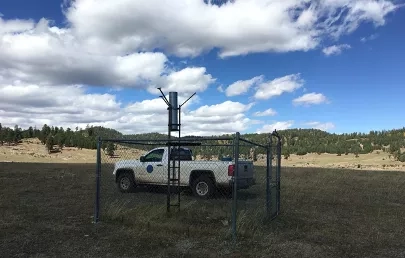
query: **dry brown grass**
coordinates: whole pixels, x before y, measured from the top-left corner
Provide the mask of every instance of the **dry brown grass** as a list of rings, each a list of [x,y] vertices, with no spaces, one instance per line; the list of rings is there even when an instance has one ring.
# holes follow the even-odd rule
[[[223,196],[207,201],[197,200],[188,194],[182,194],[183,205],[182,212],[169,218],[165,217],[165,191],[156,189],[155,191],[145,190],[130,194],[120,194],[114,185],[110,170],[103,170],[102,181],[102,220],[98,225],[92,224],[94,194],[94,164],[84,164],[0,163],[0,249],[3,257],[138,257],[351,257],[405,257],[405,201],[405,173],[392,171],[363,171],[305,168],[282,168],[282,213],[273,223],[263,223],[261,219],[264,208],[264,185],[260,183],[252,189],[240,191],[238,224],[239,232],[239,244],[233,249],[226,220],[230,215],[230,199]],[[258,178],[263,179],[264,173],[263,169],[258,171]]]
[[[372,153],[366,154],[360,154],[356,157],[352,154],[337,156],[337,154],[331,154],[323,153],[321,154],[311,153],[301,156],[293,154],[287,160],[282,157],[282,165],[288,167],[299,167],[340,168],[345,169],[370,170],[405,171],[405,163],[396,161],[393,156],[388,153],[381,151],[373,151]],[[262,159],[257,162],[258,165],[264,165],[266,159]]]

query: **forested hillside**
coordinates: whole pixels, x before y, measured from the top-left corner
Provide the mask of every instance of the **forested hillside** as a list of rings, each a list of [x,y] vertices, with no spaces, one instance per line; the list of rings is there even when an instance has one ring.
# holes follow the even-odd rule
[[[375,150],[380,150],[392,153],[398,159],[405,161],[405,153],[401,153],[401,148],[405,148],[405,128],[392,130],[374,131],[367,133],[332,134],[316,129],[291,129],[279,131],[282,138],[283,147],[282,149],[283,155],[293,154],[304,155],[307,153],[329,153],[342,155],[351,153],[355,155],[369,153]],[[66,147],[74,147],[92,149],[97,149],[97,138],[99,135],[103,139],[124,139],[165,140],[167,136],[163,134],[156,133],[125,135],[113,129],[101,127],[88,126],[83,129],[75,127],[74,129],[51,126],[45,124],[41,129],[30,127],[24,130],[17,125],[13,128],[2,127],[0,123],[0,144],[13,144],[18,143],[21,139],[36,137],[45,145],[50,148],[55,145],[61,148]],[[214,146],[210,147],[198,148],[194,147],[195,153],[207,155],[229,155],[232,150],[230,147],[224,147]],[[268,144],[269,134],[244,134],[240,136],[251,141],[263,144]],[[250,147],[243,147],[240,152],[247,155],[250,151]],[[265,154],[264,149],[258,148],[254,150],[256,154]],[[131,146],[143,149],[149,149],[154,146]],[[103,149],[107,147],[107,143],[103,143]]]

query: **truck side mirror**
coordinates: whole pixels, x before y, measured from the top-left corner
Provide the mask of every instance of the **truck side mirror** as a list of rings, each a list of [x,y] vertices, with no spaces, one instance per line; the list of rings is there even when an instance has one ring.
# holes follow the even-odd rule
[[[144,162],[145,160],[145,156],[141,156],[140,159],[141,162]]]

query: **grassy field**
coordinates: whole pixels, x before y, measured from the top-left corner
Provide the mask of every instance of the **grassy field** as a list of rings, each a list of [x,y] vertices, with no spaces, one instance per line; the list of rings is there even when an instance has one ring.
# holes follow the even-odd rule
[[[101,200],[101,223],[92,224],[94,208],[95,187],[94,178],[95,164],[0,163],[0,249],[3,257],[192,257],[401,257],[405,257],[405,172],[305,168],[283,168],[281,181],[282,212],[278,218],[270,223],[263,222],[264,200],[264,188],[262,183],[264,168],[258,170],[259,184],[251,189],[240,192],[238,225],[239,233],[238,245],[233,248],[229,230],[231,203],[229,196],[218,195],[214,200],[206,201],[197,200],[188,193],[182,194],[183,207],[182,212],[169,218],[165,215],[165,189],[140,190],[135,193],[123,194],[118,192],[111,176],[111,172],[106,166],[103,170]]]

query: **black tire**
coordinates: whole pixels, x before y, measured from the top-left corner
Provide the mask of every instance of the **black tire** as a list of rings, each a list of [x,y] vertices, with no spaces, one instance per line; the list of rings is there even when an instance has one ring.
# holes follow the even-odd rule
[[[127,193],[132,192],[135,190],[136,186],[134,178],[133,173],[127,172],[124,172],[120,173],[117,179],[117,186],[120,192]]]
[[[215,188],[215,187],[214,183],[212,179],[205,175],[201,175],[196,179],[192,182],[192,189],[193,195],[197,197],[202,199],[206,199],[210,198],[214,194]]]

